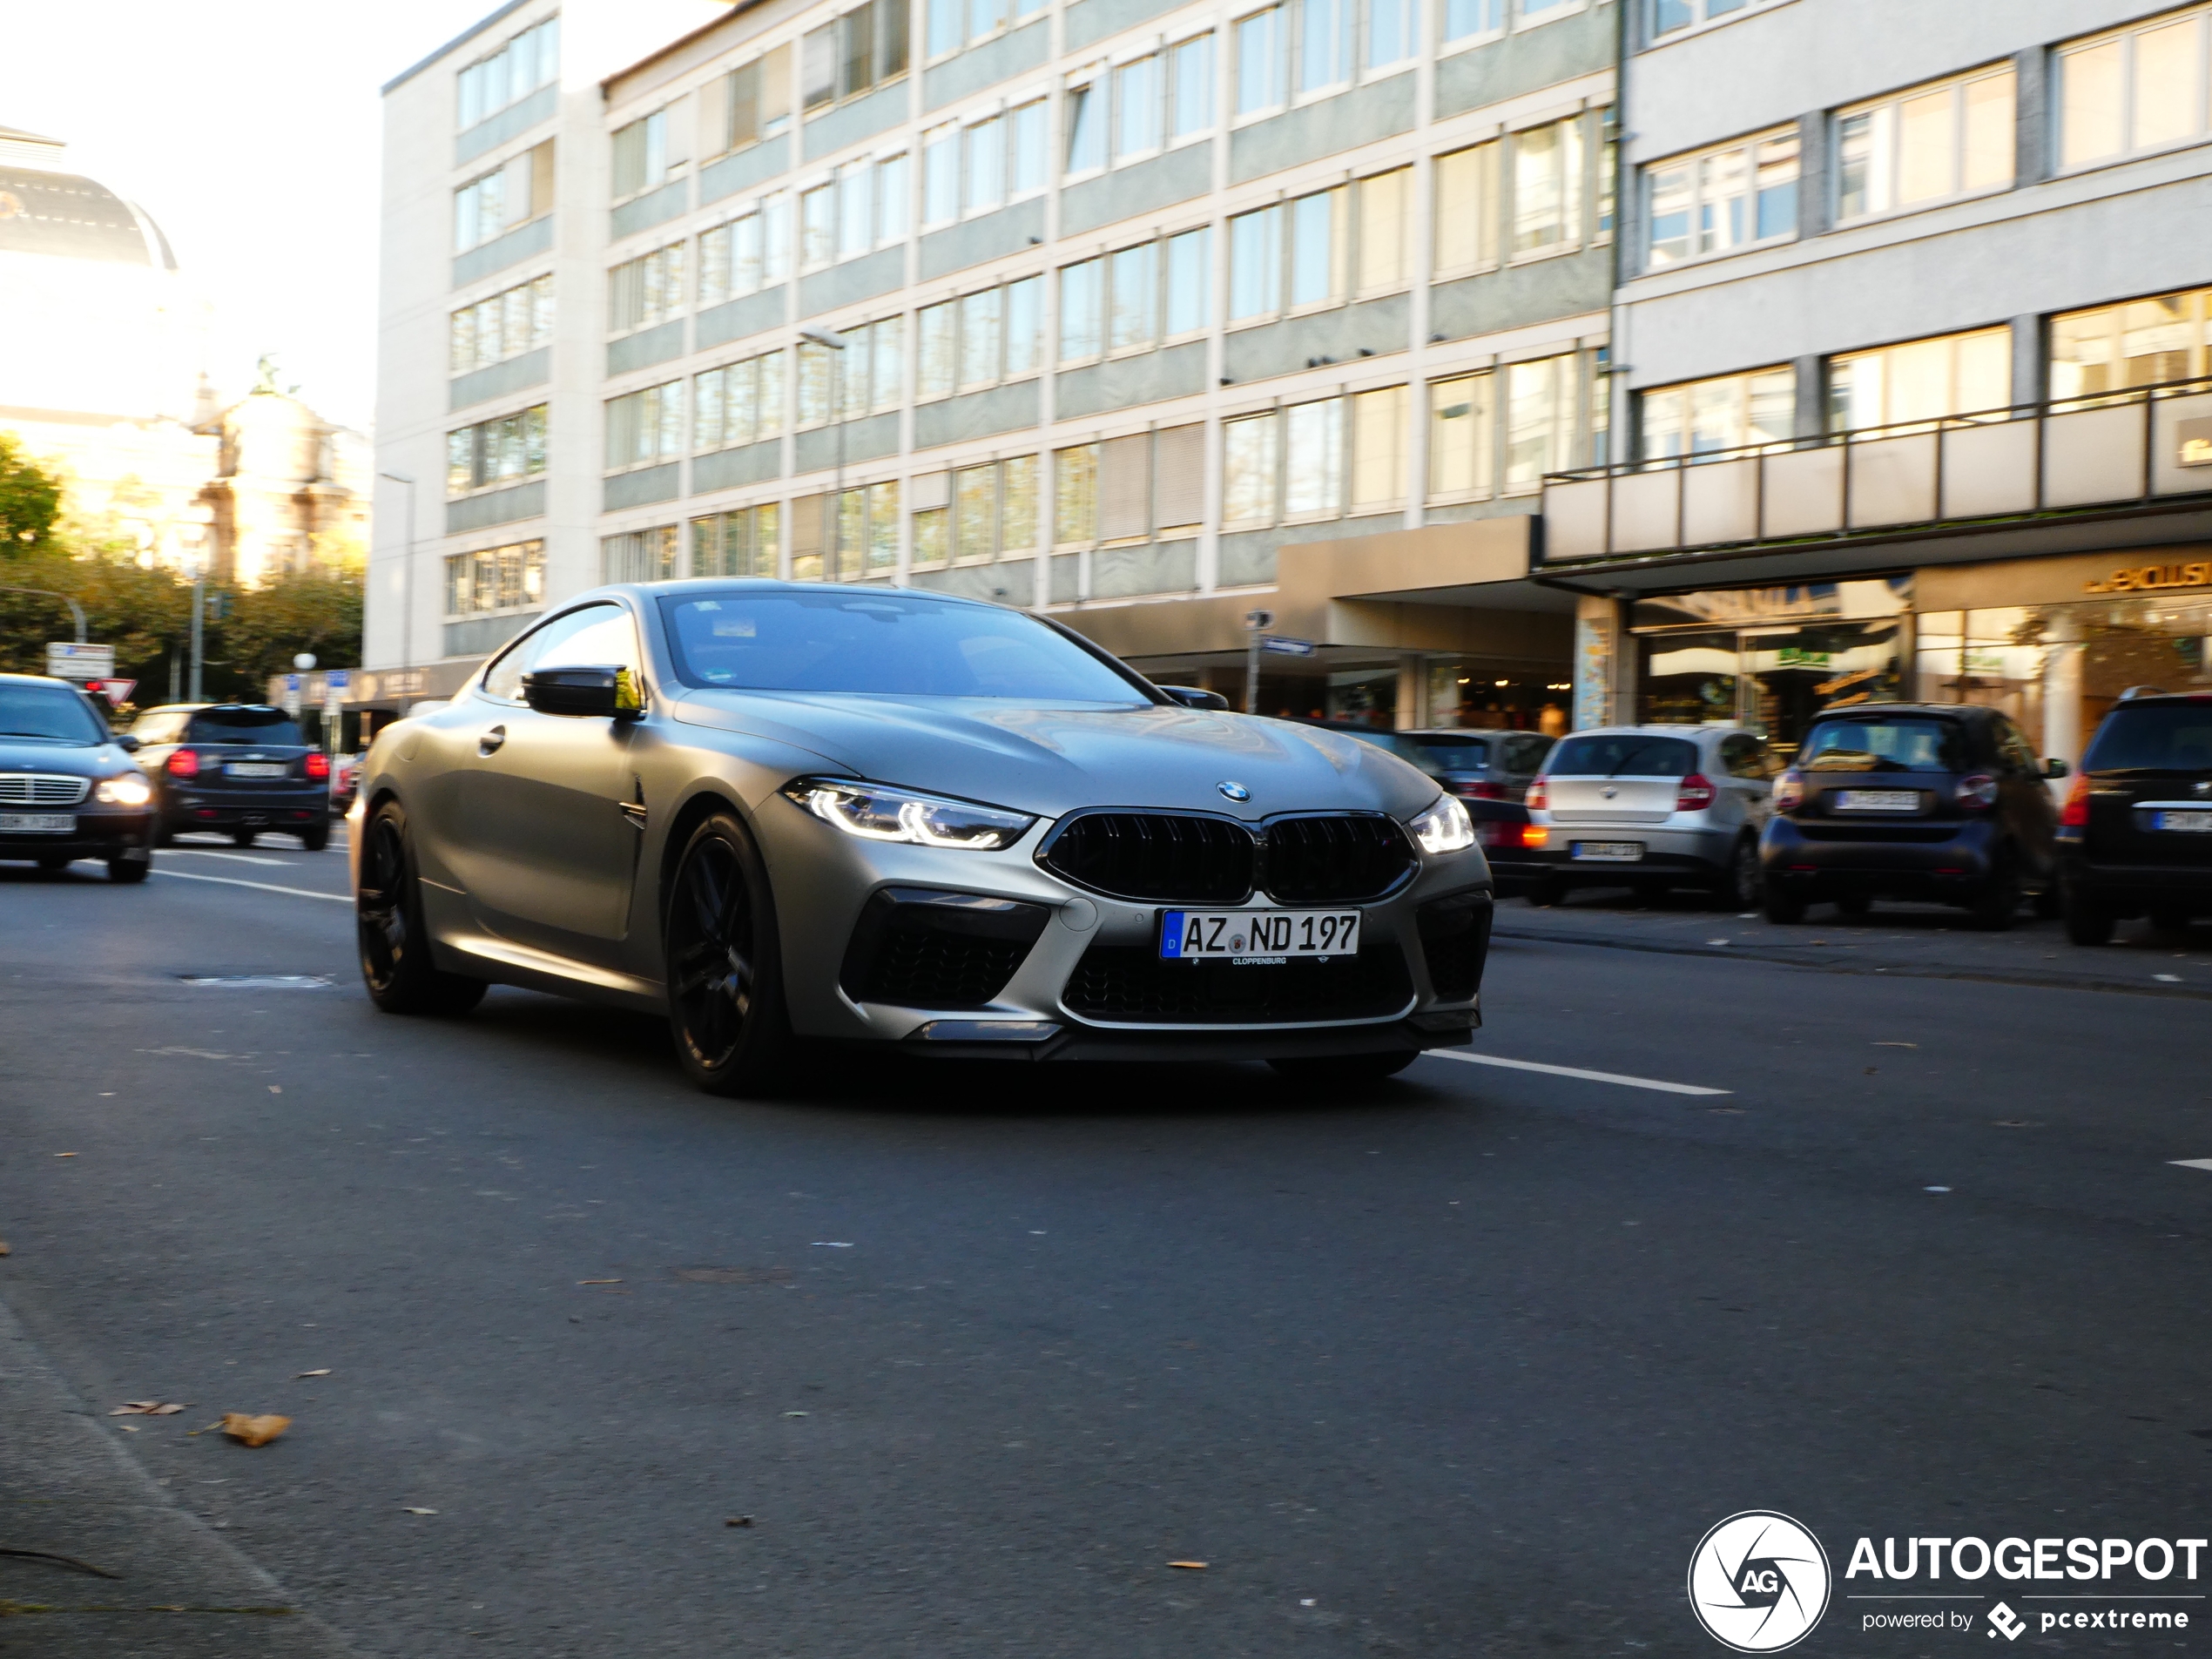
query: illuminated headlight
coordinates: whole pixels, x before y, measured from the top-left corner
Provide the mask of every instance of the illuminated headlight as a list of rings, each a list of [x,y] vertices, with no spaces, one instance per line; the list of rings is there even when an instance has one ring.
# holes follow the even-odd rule
[[[997,850],[1014,845],[1036,819],[1030,815],[915,793],[904,790],[840,779],[806,779],[785,786],[783,795],[819,818],[849,834],[865,840],[974,850]]]
[[[101,803],[129,806],[145,806],[152,799],[152,786],[142,773],[133,772],[102,779],[96,787],[95,799]]]
[[[1441,854],[1462,850],[1473,845],[1476,840],[1474,828],[1466,807],[1458,798],[1446,793],[1409,825],[1421,849],[1428,854]]]

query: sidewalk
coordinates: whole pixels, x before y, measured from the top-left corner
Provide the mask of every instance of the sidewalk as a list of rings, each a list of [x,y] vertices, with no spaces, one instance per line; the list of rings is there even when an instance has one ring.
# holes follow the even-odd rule
[[[1973,930],[1963,912],[1931,905],[1880,904],[1864,920],[1846,920],[1825,904],[1814,907],[1805,921],[1788,927],[1715,907],[1696,894],[1676,892],[1646,906],[1617,889],[1588,889],[1550,909],[1536,909],[1517,897],[1499,905],[1494,931],[1499,938],[1565,942],[1669,954],[1743,957],[1838,973],[1959,979],[2212,999],[2212,923],[2193,927],[2183,944],[2152,939],[2147,922],[2122,922],[2111,946],[2078,948],[2067,941],[2060,922],[2033,919],[2026,910],[2007,933]]]
[[[127,1453],[106,1424],[72,1394],[7,1309],[0,1304],[0,1547],[74,1557],[118,1576],[104,1577],[51,1561],[0,1554],[0,1655],[57,1659],[350,1659],[351,1650],[319,1621],[298,1608],[273,1580],[177,1506]]]

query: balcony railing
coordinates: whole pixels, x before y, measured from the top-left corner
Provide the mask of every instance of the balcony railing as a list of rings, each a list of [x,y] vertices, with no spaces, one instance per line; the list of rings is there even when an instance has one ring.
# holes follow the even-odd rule
[[[1892,536],[1919,529],[2036,519],[2040,516],[2155,505],[2179,497],[2212,493],[2212,377],[1845,433],[1553,474],[1543,482],[1546,562],[1750,545],[1827,543],[1864,536]]]

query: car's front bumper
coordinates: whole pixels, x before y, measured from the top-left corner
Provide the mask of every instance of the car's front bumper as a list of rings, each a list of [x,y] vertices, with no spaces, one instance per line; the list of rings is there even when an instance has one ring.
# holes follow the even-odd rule
[[[120,809],[87,804],[68,809],[75,819],[74,828],[67,833],[0,833],[0,861],[81,859],[144,860],[152,843],[153,815],[150,808]]]

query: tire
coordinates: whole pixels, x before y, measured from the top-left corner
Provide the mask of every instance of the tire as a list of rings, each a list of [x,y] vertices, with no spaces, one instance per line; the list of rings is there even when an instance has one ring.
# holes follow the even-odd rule
[[[487,988],[485,981],[436,969],[421,912],[421,894],[402,810],[395,803],[386,803],[368,828],[361,866],[361,886],[356,894],[357,942],[365,987],[374,1004],[383,1012],[401,1015],[465,1015],[482,1001]]]
[[[303,850],[311,853],[321,852],[328,846],[331,832],[327,819],[300,832],[300,838]]]
[[[2115,921],[2110,910],[2093,896],[2083,893],[2078,887],[2068,885],[2062,891],[2062,913],[2066,934],[2070,942],[2077,946],[2095,947],[2108,945],[2113,936]]]
[[[2161,944],[2178,944],[2186,941],[2189,927],[2190,914],[2185,907],[2160,904],[2150,910],[2148,919],[2153,935]]]
[[[2033,897],[2033,912],[2037,918],[2047,921],[2060,919],[2064,910],[2060,883],[2054,874]]]
[[[1974,927],[1986,931],[2004,931],[2012,927],[2021,900],[2021,886],[2017,863],[2008,848],[1998,853],[1990,874],[1967,907]]]
[[[1527,901],[1533,907],[1548,908],[1561,905],[1567,896],[1568,886],[1564,880],[1554,875],[1542,875],[1533,879],[1527,884]]]
[[[1834,900],[1835,907],[1839,915],[1854,921],[1864,920],[1872,913],[1873,904],[1871,895],[1861,894],[1846,894]]]
[[[1803,921],[1808,903],[1801,894],[1777,884],[1767,885],[1764,897],[1763,910],[1767,921],[1778,925],[1796,925]]]
[[[241,829],[232,831],[231,836],[233,845],[240,848],[249,848],[255,845],[258,832],[252,829]]]
[[[106,866],[109,880],[120,884],[136,884],[145,882],[151,871],[151,861],[144,860],[135,860],[119,858],[109,860]]]
[[[171,847],[176,844],[176,829],[165,817],[158,821],[154,839],[154,846],[160,847]]]
[[[1267,1063],[1274,1070],[1306,1083],[1325,1086],[1350,1086],[1383,1080],[1400,1073],[1420,1057],[1419,1050],[1410,1050],[1289,1059],[1271,1059]]]
[[[1710,892],[1714,903],[1720,907],[1739,913],[1758,907],[1764,883],[1757,843],[1747,836],[1739,839],[1722,872],[1716,877]]]
[[[68,857],[57,855],[41,855],[37,860],[37,868],[44,874],[57,873],[65,870],[73,860]]]
[[[723,1096],[759,1096],[780,1083],[792,1046],[776,914],[767,874],[749,831],[733,812],[713,813],[692,831],[676,862],[663,927],[671,1033],[680,1063],[695,1086]]]

